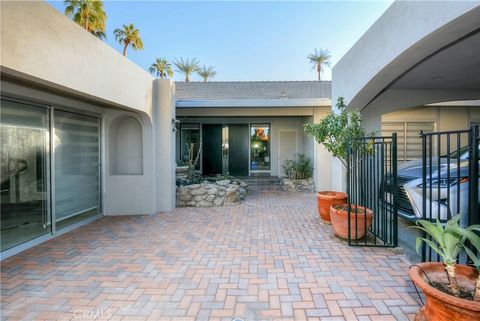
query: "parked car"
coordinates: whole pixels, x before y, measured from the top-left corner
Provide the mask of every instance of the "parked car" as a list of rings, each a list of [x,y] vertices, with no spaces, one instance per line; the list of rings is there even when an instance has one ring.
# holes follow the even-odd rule
[[[387,178],[386,191],[391,194],[396,187],[398,195],[398,212],[401,217],[413,221],[419,218],[412,204],[413,195],[410,198],[405,189],[406,185],[413,186],[415,183],[410,184],[411,182],[420,180],[421,184],[422,176],[422,160],[420,159],[406,162],[398,166],[397,179],[397,186],[392,186]],[[446,171],[449,166],[451,170],[459,166],[468,168],[469,150],[469,146],[465,146],[457,150],[453,151],[449,155],[447,154],[440,157],[432,157],[431,162],[428,159],[426,171],[428,176],[432,172],[432,177],[439,171]],[[387,205],[392,198],[386,197]],[[423,206],[419,205],[420,209]]]
[[[426,182],[426,213],[423,217],[423,178],[413,180],[404,185],[405,192],[412,206],[414,213],[417,218],[422,218],[447,220],[459,213],[464,214],[468,213],[469,183],[470,184],[468,163],[463,162],[460,168],[451,168],[449,172],[447,169],[434,172],[432,175],[427,177]]]

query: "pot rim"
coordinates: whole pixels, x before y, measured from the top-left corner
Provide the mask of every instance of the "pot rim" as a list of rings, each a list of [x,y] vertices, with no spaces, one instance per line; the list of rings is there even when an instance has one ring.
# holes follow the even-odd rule
[[[362,206],[355,204],[351,204],[352,206],[350,207],[354,208],[352,207],[358,208],[358,212],[357,215],[364,215],[369,216],[373,215],[373,210],[370,209],[370,208]],[[345,204],[335,204],[331,205],[331,209],[336,210],[334,211],[345,213],[346,216],[348,214],[348,210],[344,210],[343,207],[345,206],[348,207],[348,203],[343,203]],[[337,208],[338,207],[342,206],[341,207],[343,208]],[[364,209],[366,209],[366,214],[364,210]]]
[[[443,263],[439,262],[426,262],[422,263],[419,263],[410,267],[409,271],[409,275],[413,283],[419,287],[423,291],[425,295],[429,295],[443,302],[459,307],[469,310],[480,312],[480,303],[477,302],[455,297],[437,289],[427,283],[423,278],[424,273],[423,273],[422,269],[426,271],[430,270],[434,267],[440,265],[441,265],[443,269]],[[476,270],[472,267],[466,266],[466,265],[457,264],[455,265],[457,273],[465,269]]]
[[[320,191],[317,193],[318,197],[320,197],[326,199],[347,198],[348,196],[347,194],[343,192],[333,191]]]

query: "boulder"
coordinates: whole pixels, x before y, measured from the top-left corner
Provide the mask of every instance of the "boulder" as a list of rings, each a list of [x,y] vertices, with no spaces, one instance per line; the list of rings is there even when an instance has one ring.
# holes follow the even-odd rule
[[[221,186],[225,186],[230,184],[231,182],[231,180],[227,179],[223,179],[225,180],[216,181],[216,184]]]
[[[192,200],[192,195],[190,194],[178,194],[177,198],[179,201],[186,202]]]
[[[224,203],[225,198],[224,197],[220,197],[218,198],[217,198],[213,201],[216,207],[217,206],[222,206]]]
[[[205,200],[205,201],[210,202],[214,201],[216,197],[214,196],[216,195],[210,195],[206,197]]]
[[[196,203],[196,207],[210,207],[214,205],[212,204],[214,203],[205,201],[201,201]]]
[[[197,188],[195,189],[191,189],[190,194],[195,196],[196,195],[202,195],[207,193],[206,189],[202,188]]]

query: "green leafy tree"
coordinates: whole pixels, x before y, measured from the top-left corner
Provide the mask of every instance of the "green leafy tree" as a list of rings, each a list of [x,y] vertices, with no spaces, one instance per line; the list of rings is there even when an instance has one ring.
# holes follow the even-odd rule
[[[139,29],[135,28],[133,24],[123,25],[123,28],[118,28],[114,30],[114,35],[117,42],[124,46],[123,51],[123,55],[126,56],[127,47],[131,46],[134,50],[139,50],[143,49],[143,43],[141,38]]]
[[[194,58],[190,60],[191,59],[187,59],[179,58],[181,59],[176,59],[174,60],[174,64],[176,67],[178,72],[182,73],[185,77],[185,81],[188,82],[190,81],[190,77],[191,75],[199,70],[199,62],[198,60]]]
[[[314,53],[310,53],[307,57],[309,61],[309,62],[313,64],[312,69],[317,71],[319,82],[321,79],[321,73],[323,69],[322,68],[326,66],[329,67],[331,66],[330,58],[331,60],[331,54],[329,50],[327,48],[326,50],[320,49],[319,50],[315,49]]]
[[[347,148],[350,140],[357,138],[364,137],[365,133],[363,129],[360,114],[357,112],[348,112],[343,98],[339,96],[336,106],[338,113],[331,113],[316,124],[305,124],[304,129],[307,134],[313,136],[316,141],[324,146],[328,152],[332,153],[332,156],[339,159],[346,168],[347,164]]]
[[[206,82],[210,79],[214,77],[217,73],[217,72],[213,66],[206,67],[204,64],[202,67],[197,70],[197,74],[203,78],[204,82]]]
[[[95,0],[64,0],[65,7],[65,15],[71,17],[74,22],[75,22],[92,34],[101,39],[105,38],[106,22],[107,15],[104,10],[103,1]]]
[[[154,63],[150,66],[149,71],[151,73],[162,79],[166,78],[167,76],[171,78],[173,77],[173,72],[171,64],[164,58],[157,58]]]

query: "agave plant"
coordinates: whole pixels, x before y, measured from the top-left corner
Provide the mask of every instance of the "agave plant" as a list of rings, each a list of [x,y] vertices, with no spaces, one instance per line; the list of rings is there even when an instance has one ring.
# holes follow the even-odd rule
[[[423,242],[424,242],[435,252],[442,258],[450,282],[448,286],[449,290],[454,296],[458,297],[460,293],[455,271],[455,264],[458,255],[462,249],[466,237],[465,236],[464,229],[461,229],[458,223],[462,215],[458,214],[446,223],[444,228],[438,219],[435,223],[425,220],[420,220],[416,222],[417,226],[414,227],[425,232],[431,239],[421,237],[417,237],[416,242],[416,249],[418,253]]]
[[[463,247],[468,256],[472,260],[473,264],[478,271],[479,272],[477,277],[474,296],[474,300],[480,302],[480,259],[469,247],[462,244]],[[462,233],[469,241],[472,246],[476,249],[477,253],[480,253],[480,237],[473,231],[480,231],[480,225],[474,225],[462,230]]]

